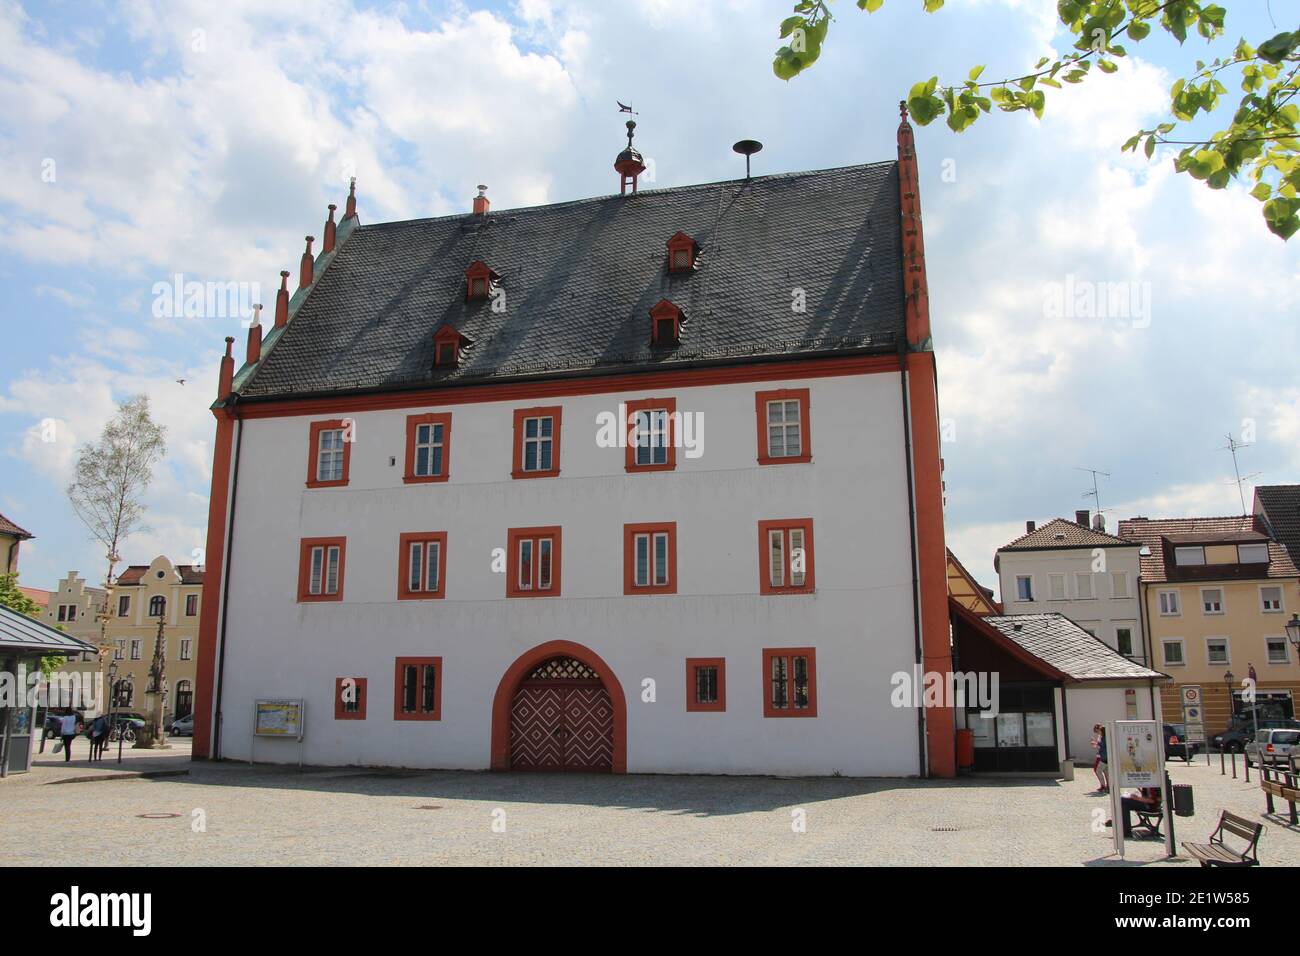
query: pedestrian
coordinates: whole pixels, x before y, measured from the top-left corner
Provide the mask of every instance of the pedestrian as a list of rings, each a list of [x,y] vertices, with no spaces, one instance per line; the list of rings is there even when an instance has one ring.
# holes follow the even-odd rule
[[[75,712],[70,710],[61,720],[60,735],[62,741],[64,754],[66,763],[70,761],[72,744],[78,732],[78,718]]]
[[[1099,724],[1095,724],[1092,729],[1093,735],[1090,740],[1090,744],[1094,750],[1094,760],[1093,769],[1098,782],[1097,794],[1105,792],[1106,781],[1100,768],[1102,763],[1101,752],[1101,741],[1104,728]]]
[[[1099,792],[1104,794],[1109,792],[1108,757],[1106,734],[1104,726],[1099,725],[1098,748],[1098,763],[1097,767],[1102,785]]]
[[[101,714],[95,718],[88,733],[91,745],[90,749],[92,761],[101,760],[107,744],[109,725],[107,717]]]

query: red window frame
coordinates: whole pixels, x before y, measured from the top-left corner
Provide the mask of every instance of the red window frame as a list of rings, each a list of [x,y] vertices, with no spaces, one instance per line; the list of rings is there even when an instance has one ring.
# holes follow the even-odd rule
[[[300,539],[300,561],[297,599],[299,603],[322,602],[339,602],[343,601],[346,558],[346,537],[316,537]],[[310,594],[311,570],[311,552],[316,546],[325,548],[322,567],[322,589],[327,571],[328,549],[336,545],[339,549],[339,560],[337,592],[333,594]]]
[[[395,661],[394,684],[394,720],[402,721],[421,720],[437,721],[441,719],[441,695],[444,676],[441,657],[398,657]],[[405,694],[404,669],[409,666],[417,667],[416,708],[413,712],[404,710]],[[423,689],[426,665],[434,668],[434,679],[432,709],[425,709]]]
[[[686,711],[691,712],[726,712],[726,702],[725,658],[686,658]],[[710,703],[698,701],[696,693],[696,670],[702,667],[717,667],[717,700]]]
[[[629,524],[624,525],[624,595],[661,594],[677,594],[676,522],[654,522]],[[635,558],[635,542],[637,535],[650,535],[649,552],[651,563],[649,579],[650,583],[646,585],[636,585],[635,580],[636,565]],[[667,584],[654,584],[653,548],[654,534],[667,534]]]
[[[428,413],[406,416],[406,440],[405,463],[403,480],[406,484],[445,482],[449,479],[450,467],[450,451],[452,431],[452,413]],[[442,470],[440,474],[424,476],[415,475],[416,441],[419,425],[443,425],[443,443]]]
[[[816,665],[815,648],[809,647],[791,648],[764,648],[762,652],[763,696],[763,714],[765,718],[815,718],[817,714]],[[807,705],[802,708],[794,708],[794,659],[800,657],[807,658]],[[786,706],[778,707],[773,700],[774,692],[773,662],[777,659],[783,659],[785,668],[784,691]]]
[[[527,528],[508,529],[507,597],[525,597],[529,598],[556,597],[561,595],[562,537],[561,526],[542,526]],[[541,551],[537,542],[543,539],[551,539],[551,571],[549,588],[541,588],[540,562],[534,556],[530,572],[531,587],[525,588],[520,586],[520,542],[527,540],[533,541],[533,552]]]
[[[676,466],[676,398],[650,398],[625,402],[624,436],[626,444],[625,471],[632,472],[672,471]],[[649,410],[665,410],[667,414],[665,429],[667,445],[664,463],[637,465],[636,460],[636,418],[638,413]]]
[[[399,600],[420,600],[441,599],[445,598],[447,550],[447,535],[445,531],[436,532],[414,532],[402,533],[399,538],[398,583],[397,595]],[[427,584],[427,544],[436,541],[439,545],[437,589],[433,590],[422,589],[414,591],[410,589],[410,564],[411,544],[420,543],[425,545],[422,552],[422,584]]]
[[[651,344],[659,346],[675,346],[680,344],[681,330],[684,318],[681,309],[670,301],[665,299],[656,304],[649,312],[651,320]],[[663,334],[664,329],[668,330],[667,335]]]
[[[815,591],[815,570],[813,522],[810,518],[759,521],[758,525],[759,577],[760,594],[766,595],[811,593]],[[784,584],[778,586],[771,584],[768,549],[769,531],[778,530],[785,532],[784,544],[786,575]],[[804,583],[800,585],[790,584],[789,563],[789,533],[792,528],[803,532],[805,558]]]
[[[355,426],[354,420],[346,418],[311,422],[309,431],[310,437],[306,486],[310,488],[336,487],[345,486],[349,483],[351,450],[353,442],[347,434],[349,429]],[[343,447],[343,459],[342,478],[335,480],[318,480],[316,476],[319,452],[319,437],[322,431],[344,430]]]
[[[365,720],[368,697],[366,678],[356,677],[345,678],[341,677],[336,679],[334,698],[334,716],[336,720]],[[358,709],[354,711],[348,711],[344,709],[343,693],[344,683],[347,679],[353,681],[357,692],[357,703]]]
[[[683,232],[679,231],[672,236],[666,243],[668,255],[668,273],[685,273],[694,271],[697,247],[695,240]],[[686,263],[679,265],[676,260],[679,252],[686,252]]]
[[[185,596],[185,616],[192,617],[197,615],[198,611],[198,594],[190,594]]]
[[[513,413],[513,435],[514,444],[512,460],[512,479],[522,479],[557,477],[560,472],[561,429],[562,423],[562,406],[540,406],[531,408],[515,409]],[[525,471],[524,464],[525,423],[526,419],[552,417],[551,456],[551,469]]]
[[[810,389],[804,388],[759,391],[755,394],[758,440],[758,464],[765,465],[795,463],[806,463],[812,461],[810,422]],[[801,453],[796,456],[786,456],[772,457],[769,451],[769,436],[767,418],[767,402],[797,400],[801,403],[799,419],[801,438]]]

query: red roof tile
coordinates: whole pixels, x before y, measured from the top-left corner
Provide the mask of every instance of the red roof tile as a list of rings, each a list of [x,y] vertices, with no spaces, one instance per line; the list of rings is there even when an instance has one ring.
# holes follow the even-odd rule
[[[1134,518],[1121,521],[1119,525],[1120,536],[1147,546],[1150,552],[1140,555],[1142,579],[1148,582],[1163,582],[1171,580],[1172,548],[1166,550],[1165,543],[1181,545],[1199,543],[1212,545],[1239,541],[1245,543],[1267,541],[1269,553],[1268,578],[1299,577],[1300,573],[1287,551],[1280,543],[1268,537],[1266,527],[1255,515],[1242,516],[1162,519]],[[1196,576],[1205,580],[1227,579],[1242,576],[1238,574],[1220,574],[1219,578],[1214,577],[1213,565]]]

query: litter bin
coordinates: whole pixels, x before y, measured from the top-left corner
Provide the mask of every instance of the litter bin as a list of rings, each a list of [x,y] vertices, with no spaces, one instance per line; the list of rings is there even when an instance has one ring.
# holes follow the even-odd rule
[[[971,769],[974,764],[974,743],[973,732],[968,729],[958,729],[956,735],[957,765],[962,769]]]
[[[1177,784],[1172,786],[1172,802],[1175,815],[1185,817],[1194,816],[1194,804],[1192,786],[1188,784]]]

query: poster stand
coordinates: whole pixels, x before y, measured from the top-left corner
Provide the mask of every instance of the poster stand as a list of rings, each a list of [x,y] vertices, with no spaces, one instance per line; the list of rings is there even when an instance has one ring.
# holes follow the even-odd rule
[[[1109,758],[1112,831],[1117,855],[1124,860],[1124,850],[1122,788],[1158,787],[1163,811],[1164,839],[1167,857],[1175,857],[1172,793],[1165,767],[1166,757],[1162,723],[1151,720],[1116,720],[1111,722],[1107,734],[1107,749]]]

